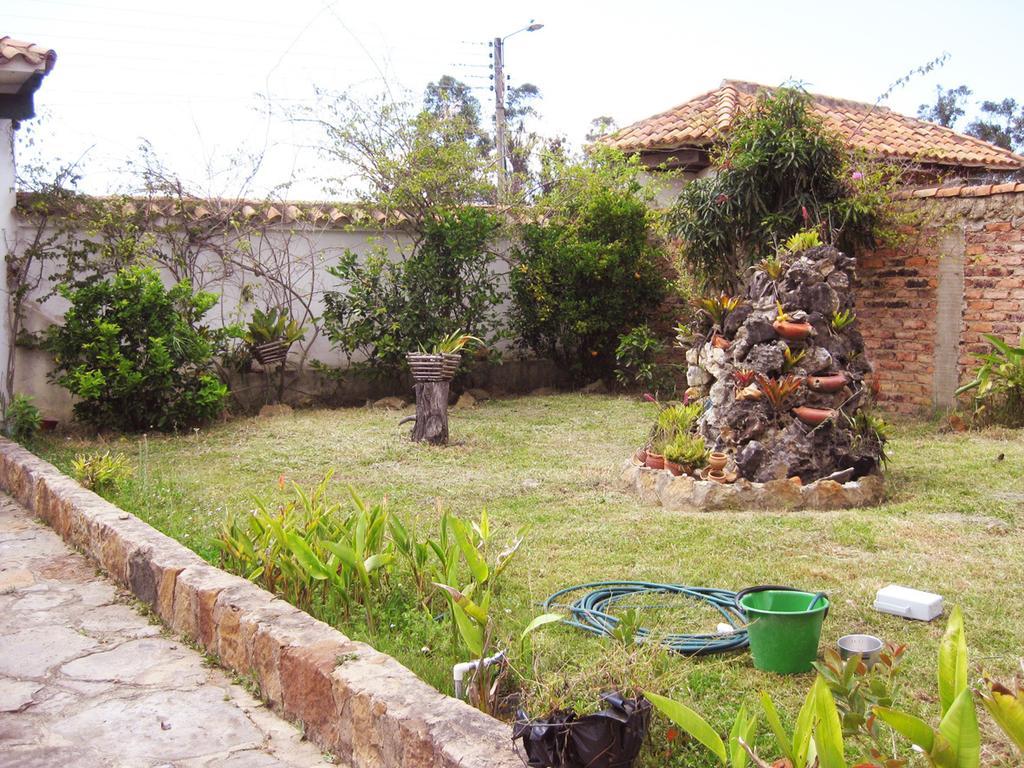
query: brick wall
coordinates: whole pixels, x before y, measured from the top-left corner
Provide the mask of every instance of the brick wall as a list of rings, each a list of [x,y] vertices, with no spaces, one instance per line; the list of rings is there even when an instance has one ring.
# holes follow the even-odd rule
[[[918,190],[907,195],[906,205],[919,214],[919,222],[900,246],[859,255],[858,315],[868,354],[880,378],[882,403],[888,408],[905,414],[948,403],[956,381],[965,381],[975,365],[973,354],[987,350],[982,333],[993,333],[1011,341],[1018,338],[1024,326],[1024,184]]]

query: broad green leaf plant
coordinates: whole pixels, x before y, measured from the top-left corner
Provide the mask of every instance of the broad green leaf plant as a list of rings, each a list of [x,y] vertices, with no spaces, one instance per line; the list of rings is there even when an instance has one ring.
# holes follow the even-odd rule
[[[937,768],[979,768],[981,739],[972,692],[968,684],[968,664],[966,638],[960,607],[953,607],[945,633],[940,645],[938,667],[938,683],[941,717],[938,727],[934,727],[914,715],[888,707],[874,707],[876,716],[923,752],[931,765]]]

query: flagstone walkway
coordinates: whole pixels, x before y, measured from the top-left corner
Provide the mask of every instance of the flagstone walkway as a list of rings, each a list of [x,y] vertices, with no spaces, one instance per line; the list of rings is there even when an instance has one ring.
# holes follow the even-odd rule
[[[50,768],[55,765],[88,768],[308,768],[330,763],[295,727],[276,716],[221,670],[206,663],[202,655],[166,633],[160,624],[149,621],[89,560],[72,550],[53,532],[7,496],[0,493],[0,763],[6,768]]]

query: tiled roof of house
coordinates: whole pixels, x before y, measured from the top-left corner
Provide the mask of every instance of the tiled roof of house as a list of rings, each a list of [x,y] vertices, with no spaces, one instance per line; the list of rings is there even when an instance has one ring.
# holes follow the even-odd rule
[[[16,40],[8,36],[2,36],[0,40],[0,67],[19,60],[32,66],[40,73],[45,75],[52,69],[56,61],[56,54],[53,50],[45,48],[35,44]]]
[[[819,95],[811,94],[813,111],[851,146],[885,158],[910,160],[921,163],[1005,170],[1024,169],[1024,157],[979,139],[959,134],[952,130],[926,121],[902,115],[884,107]],[[740,111],[753,103],[758,92],[772,88],[744,81],[725,80],[720,87],[663,112],[623,128],[607,138],[606,142],[627,152],[667,150],[689,147],[704,147],[721,140]]]

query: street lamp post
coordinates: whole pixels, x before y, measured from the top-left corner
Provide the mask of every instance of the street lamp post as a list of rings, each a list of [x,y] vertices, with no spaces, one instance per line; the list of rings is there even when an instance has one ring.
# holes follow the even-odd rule
[[[505,40],[521,32],[532,32],[540,29],[545,25],[532,21],[529,25],[505,36],[494,38],[493,43],[495,107],[496,141],[498,184],[498,197],[499,201],[504,198],[506,183],[507,131],[505,105],[504,44]]]

